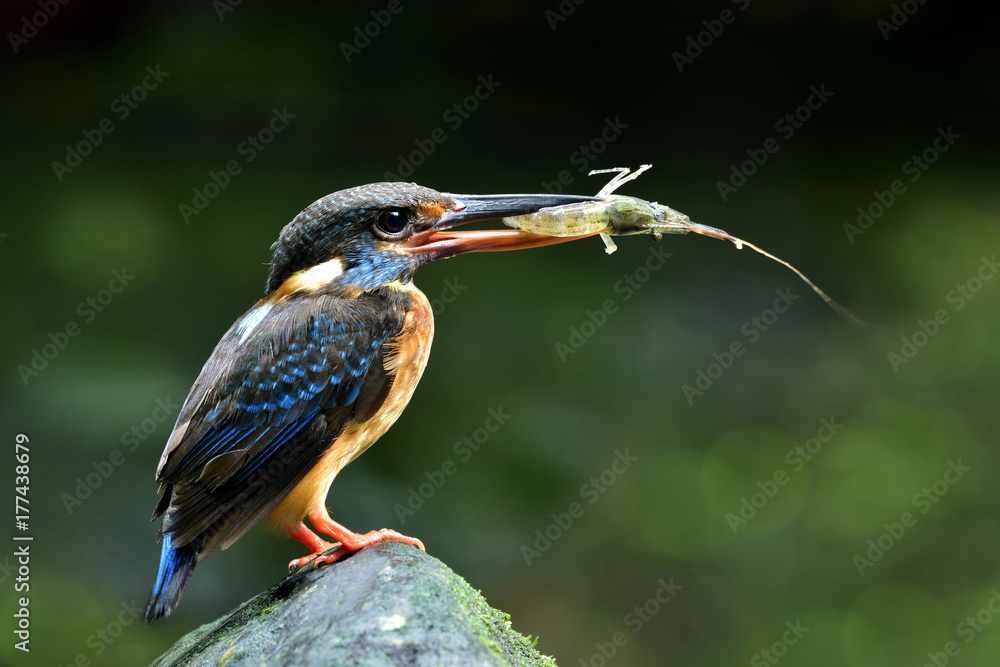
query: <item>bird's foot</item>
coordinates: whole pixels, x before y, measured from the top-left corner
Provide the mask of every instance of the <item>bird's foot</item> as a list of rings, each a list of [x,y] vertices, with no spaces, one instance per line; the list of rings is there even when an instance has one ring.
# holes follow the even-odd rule
[[[309,513],[309,519],[317,530],[336,539],[341,545],[337,551],[316,557],[316,564],[335,562],[346,556],[371,545],[384,540],[393,540],[413,545],[425,552],[425,547],[419,539],[404,535],[392,529],[381,529],[362,534],[355,533],[338,523],[332,520],[324,507],[319,507]]]
[[[410,544],[418,548],[422,551],[426,551],[425,547],[419,539],[412,537],[403,535],[396,531],[391,529],[381,529],[362,534],[352,533],[336,535],[341,543],[341,549],[337,549],[346,553],[351,553],[381,541],[386,540],[392,540]]]
[[[426,552],[425,547],[419,539],[403,535],[391,529],[382,529],[363,534],[353,534],[357,539],[352,541],[349,546],[346,542],[328,544],[330,548],[321,553],[315,553],[289,562],[289,571],[310,563],[313,568],[334,563],[353,554],[362,549],[379,542],[386,540],[394,540],[413,545]]]
[[[425,547],[419,539],[404,535],[392,529],[381,529],[362,534],[355,533],[331,519],[324,508],[319,508],[309,513],[309,518],[317,530],[336,538],[337,542],[329,542],[321,538],[303,523],[288,529],[289,536],[301,542],[314,552],[289,562],[288,566],[290,573],[308,564],[314,567],[331,564],[373,544],[386,540],[393,540],[413,545],[425,552]]]

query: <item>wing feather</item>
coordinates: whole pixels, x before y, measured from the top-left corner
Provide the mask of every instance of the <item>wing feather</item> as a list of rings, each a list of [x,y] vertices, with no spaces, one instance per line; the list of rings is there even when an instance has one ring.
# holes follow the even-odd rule
[[[379,290],[349,300],[330,295],[258,305],[233,324],[205,364],[184,405],[161,458],[156,477],[164,494],[153,517],[166,513],[161,533],[170,533],[173,544],[178,547],[206,534],[199,560],[219,546],[228,546],[268,512],[310,470],[349,422],[366,420],[375,414],[391,388],[395,373],[386,369],[386,343],[402,331],[408,298],[392,290]]]

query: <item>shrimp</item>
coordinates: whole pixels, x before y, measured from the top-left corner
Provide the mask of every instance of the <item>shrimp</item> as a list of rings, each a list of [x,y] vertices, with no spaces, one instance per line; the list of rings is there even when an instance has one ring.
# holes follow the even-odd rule
[[[611,195],[617,188],[649,169],[652,165],[643,165],[631,175],[629,168],[615,168],[590,171],[590,174],[618,172],[597,194],[598,200],[543,209],[528,215],[503,218],[503,222],[509,226],[551,236],[571,236],[600,233],[608,254],[613,253],[617,248],[611,236],[651,233],[656,241],[662,237],[662,233],[685,233],[691,230],[678,223],[690,220],[686,216],[668,207],[637,198]]]
[[[631,174],[629,168],[623,167],[590,171],[590,175],[616,172],[615,176],[597,194],[598,200],[547,208],[528,215],[503,218],[504,224],[522,230],[552,236],[575,236],[599,233],[606,246],[606,252],[611,255],[617,248],[611,236],[650,234],[658,242],[664,233],[675,234],[694,233],[729,242],[739,250],[745,246],[781,264],[791,270],[843,318],[853,325],[864,325],[863,321],[847,309],[836,302],[793,265],[749,242],[729,234],[723,230],[694,222],[686,215],[667,206],[637,198],[613,194],[621,185],[636,178],[652,166],[647,163]]]

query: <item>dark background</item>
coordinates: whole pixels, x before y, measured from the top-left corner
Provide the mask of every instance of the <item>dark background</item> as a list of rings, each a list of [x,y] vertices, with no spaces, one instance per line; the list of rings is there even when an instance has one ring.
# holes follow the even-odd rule
[[[280,580],[302,545],[259,529],[201,563],[176,614],[154,627],[116,626],[124,604],[143,605],[157,569],[154,468],[173,421],[156,407],[180,402],[220,336],[262,293],[271,241],[298,211],[327,192],[383,179],[439,127],[445,135],[409,179],[448,192],[540,192],[567,170],[572,193],[595,193],[606,180],[585,170],[651,162],[655,167],[621,192],[663,202],[791,261],[871,326],[856,331],[788,271],[761,256],[701,237],[666,237],[658,248],[673,254],[628,300],[614,286],[651,257],[648,237],[623,238],[610,258],[597,240],[519,253],[467,256],[425,267],[416,281],[438,306],[436,346],[421,386],[395,428],[337,479],[327,500],[334,517],[358,532],[388,526],[416,535],[563,665],[603,664],[599,645],[622,639],[609,665],[766,665],[765,648],[790,665],[921,665],[953,642],[953,665],[994,664],[1000,656],[1000,623],[987,606],[1000,582],[996,430],[1000,290],[991,261],[998,249],[996,10],[985,16],[970,3],[905,2],[913,15],[886,37],[878,26],[895,12],[889,2],[677,2],[638,7],[588,0],[553,25],[557,4],[401,2],[402,9],[348,62],[342,50],[385,4],[242,3],[219,15],[220,2],[104,3],[72,0],[15,51],[8,36],[40,9],[34,2],[8,2],[0,12],[3,31],[0,278],[6,290],[1,413],[11,482],[15,433],[31,436],[31,654],[12,649],[13,545],[0,550],[4,664],[145,665],[182,635]],[[780,148],[724,201],[716,185],[771,136]],[[242,170],[186,223],[179,209],[232,159]],[[500,407],[511,416],[467,461],[452,448]],[[268,123],[277,108],[295,116],[250,163],[238,146]],[[106,118],[115,127],[61,180],[52,168]],[[774,123],[806,102],[813,85],[833,95],[789,138]],[[563,361],[556,349],[609,298],[617,310]],[[458,468],[411,516],[394,509],[450,459]],[[863,234],[849,238],[848,226],[899,178],[904,189]],[[142,82],[147,66],[169,74],[123,119],[113,102]],[[959,136],[914,182],[903,164],[932,146],[940,128]],[[501,83],[457,128],[443,114],[475,92],[480,76]],[[842,425],[811,460],[794,465],[785,453],[815,437],[824,419]],[[625,453],[638,459],[599,494],[581,488]],[[586,164],[572,154],[599,137],[608,118],[625,128]],[[97,312],[86,307],[122,268],[134,277]],[[773,496],[734,533],[726,517],[769,490]],[[645,620],[629,613],[655,596],[663,581],[682,586],[668,604],[648,603]],[[35,376],[21,371],[53,338],[65,343]],[[528,565],[523,553],[547,528],[559,538]],[[674,57],[701,34],[704,51],[679,71]],[[565,531],[548,527],[575,501],[585,510]],[[701,396],[684,397],[701,370],[718,376]],[[774,320],[775,290],[790,290],[798,299]],[[780,643],[787,624],[809,628],[794,645]],[[734,341],[744,344],[741,357],[724,355]],[[753,317],[772,322],[752,335]],[[970,468],[956,479],[948,462]],[[728,7],[732,22],[712,25]]]

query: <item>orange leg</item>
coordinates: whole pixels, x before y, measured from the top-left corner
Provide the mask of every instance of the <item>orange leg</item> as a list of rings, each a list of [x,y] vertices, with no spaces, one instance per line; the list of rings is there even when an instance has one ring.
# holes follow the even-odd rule
[[[420,550],[425,551],[424,545],[419,539],[403,535],[391,529],[382,529],[363,534],[357,534],[331,519],[325,507],[319,506],[308,512],[308,517],[317,530],[336,539],[342,545],[334,552],[325,556],[320,554],[338,545],[324,541],[301,522],[293,528],[288,530],[289,535],[312,549],[313,553],[290,562],[289,569],[302,566],[310,562],[316,565],[331,564],[348,555],[382,540],[390,539],[417,546]]]

